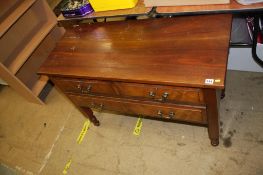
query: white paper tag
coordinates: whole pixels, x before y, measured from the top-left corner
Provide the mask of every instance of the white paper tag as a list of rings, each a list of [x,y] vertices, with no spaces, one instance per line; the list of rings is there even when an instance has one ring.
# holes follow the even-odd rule
[[[205,84],[210,84],[211,86],[214,82],[214,79],[205,79]]]

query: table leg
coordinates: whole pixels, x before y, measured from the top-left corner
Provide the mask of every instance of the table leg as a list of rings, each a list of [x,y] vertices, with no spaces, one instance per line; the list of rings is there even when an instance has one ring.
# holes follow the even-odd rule
[[[97,119],[94,115],[92,110],[90,108],[86,107],[81,107],[82,110],[93,124],[96,126],[99,126],[100,124],[99,120],[97,120]]]
[[[211,145],[213,146],[217,146],[219,143],[219,127],[218,114],[217,101],[216,90],[214,89],[204,89],[204,97],[207,107],[208,128],[208,131],[209,137],[211,141]]]

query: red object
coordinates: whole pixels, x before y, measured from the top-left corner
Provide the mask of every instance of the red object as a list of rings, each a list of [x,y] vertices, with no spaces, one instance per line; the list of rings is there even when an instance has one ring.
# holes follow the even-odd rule
[[[263,38],[262,33],[258,33],[257,40],[257,42],[263,44]]]

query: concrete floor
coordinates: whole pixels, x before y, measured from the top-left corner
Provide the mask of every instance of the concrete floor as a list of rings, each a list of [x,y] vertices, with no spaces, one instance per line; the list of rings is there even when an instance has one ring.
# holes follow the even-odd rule
[[[104,113],[95,113],[101,122],[101,127],[91,126],[81,144],[77,144],[76,140],[86,120],[64,96],[54,88],[46,100],[47,105],[43,106],[28,103],[9,88],[2,88],[0,95],[0,161],[3,167],[8,167],[18,174],[41,174],[45,175],[62,174],[67,162],[72,160],[66,174],[117,175],[157,175],[174,174],[187,175],[191,174],[198,175],[244,175],[263,175],[263,74],[233,71],[228,71],[226,87],[226,97],[221,101],[220,118],[220,128],[221,136],[219,147],[210,146],[206,128],[158,121],[143,119],[142,131],[140,136],[134,136],[132,133],[137,120],[136,118]]]

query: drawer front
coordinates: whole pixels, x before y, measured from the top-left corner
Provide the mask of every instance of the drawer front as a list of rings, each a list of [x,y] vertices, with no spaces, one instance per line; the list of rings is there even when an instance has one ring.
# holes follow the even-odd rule
[[[55,84],[57,86],[63,91],[66,93],[88,94],[104,95],[111,96],[115,96],[116,93],[112,87],[112,86],[111,82],[103,81],[90,80],[88,81],[79,80],[63,79],[52,79],[52,80]]]
[[[68,93],[86,94],[95,95],[101,95],[122,98],[126,98],[141,99],[153,101],[178,103],[179,102],[194,104],[202,104],[204,103],[202,90],[198,88],[174,87],[172,86],[154,85],[134,83],[114,82],[106,81],[86,80],[82,80],[52,79],[57,86],[65,92]]]
[[[133,98],[143,98],[148,100],[152,100],[162,102],[182,102],[198,104],[202,104],[204,103],[202,90],[198,88],[172,87],[174,86],[153,85],[145,84],[131,83],[113,82],[114,86],[113,86],[120,97]]]
[[[142,102],[134,100],[129,100],[116,98],[104,97],[99,97],[68,95],[71,100],[76,104],[82,107],[88,107],[96,109],[102,111],[111,111],[118,112],[123,114],[134,115],[138,116],[139,115],[154,117],[159,118],[164,118],[172,120],[177,120],[196,123],[200,123],[207,124],[205,109],[204,107],[197,108],[184,106],[172,105],[167,105],[160,103]]]

